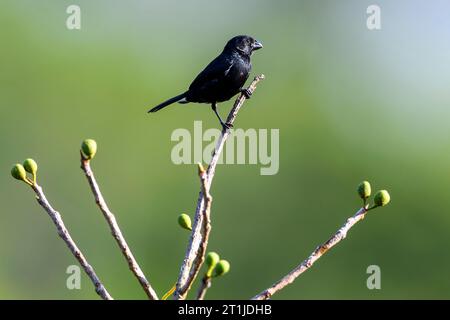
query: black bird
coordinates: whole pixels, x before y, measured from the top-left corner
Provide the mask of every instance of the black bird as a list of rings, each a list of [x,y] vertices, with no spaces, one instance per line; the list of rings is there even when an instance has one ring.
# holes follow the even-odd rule
[[[233,37],[233,38],[227,42],[221,54],[212,61],[194,80],[187,91],[168,100],[151,109],[147,112],[155,112],[167,106],[176,102],[181,103],[187,103],[191,102],[211,104],[212,109],[218,118],[223,129],[228,129],[232,125],[223,121],[217,111],[217,103],[229,100],[235,95],[240,92],[244,93],[248,99],[251,95],[247,90],[243,88],[251,70],[251,65],[250,58],[253,52],[263,47],[261,43],[249,36],[243,35]]]

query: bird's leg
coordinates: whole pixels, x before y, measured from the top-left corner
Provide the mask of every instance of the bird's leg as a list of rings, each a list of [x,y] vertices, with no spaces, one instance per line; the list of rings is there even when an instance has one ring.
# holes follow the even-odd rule
[[[245,88],[243,88],[239,91],[247,98],[245,99],[250,99],[252,94],[252,93],[249,89]]]
[[[221,118],[217,110],[217,106],[216,103],[212,103],[211,106],[212,109],[219,120],[221,125],[223,129],[224,130],[225,130],[229,129],[233,127],[233,125],[229,123],[225,123]]]

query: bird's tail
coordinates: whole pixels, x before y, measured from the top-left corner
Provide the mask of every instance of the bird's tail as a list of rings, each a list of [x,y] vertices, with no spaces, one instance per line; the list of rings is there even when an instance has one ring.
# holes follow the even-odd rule
[[[181,101],[186,97],[187,93],[188,92],[185,92],[172,98],[160,104],[153,108],[148,111],[150,113],[156,112],[176,102],[185,103],[187,102]]]

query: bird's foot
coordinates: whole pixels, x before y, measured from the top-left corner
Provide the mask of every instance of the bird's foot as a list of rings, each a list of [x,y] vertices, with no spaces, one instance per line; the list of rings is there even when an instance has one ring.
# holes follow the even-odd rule
[[[233,128],[233,124],[227,122],[225,123],[226,122],[221,122],[222,127],[224,131],[228,130],[232,128]]]
[[[252,93],[249,89],[245,88],[243,89],[241,89],[241,93],[247,98],[245,99],[250,99],[252,95]]]

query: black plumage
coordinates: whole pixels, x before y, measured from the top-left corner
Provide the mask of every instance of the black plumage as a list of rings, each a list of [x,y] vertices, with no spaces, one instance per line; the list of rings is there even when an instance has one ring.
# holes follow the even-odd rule
[[[148,111],[155,112],[175,102],[184,103],[194,102],[211,104],[212,109],[218,118],[223,128],[228,128],[231,126],[223,121],[217,111],[217,103],[228,100],[241,91],[249,97],[249,94],[243,87],[248,77],[252,67],[250,59],[253,51],[262,48],[262,44],[249,36],[237,36],[228,41],[221,54],[212,61],[194,80],[187,91],[166,101]]]

